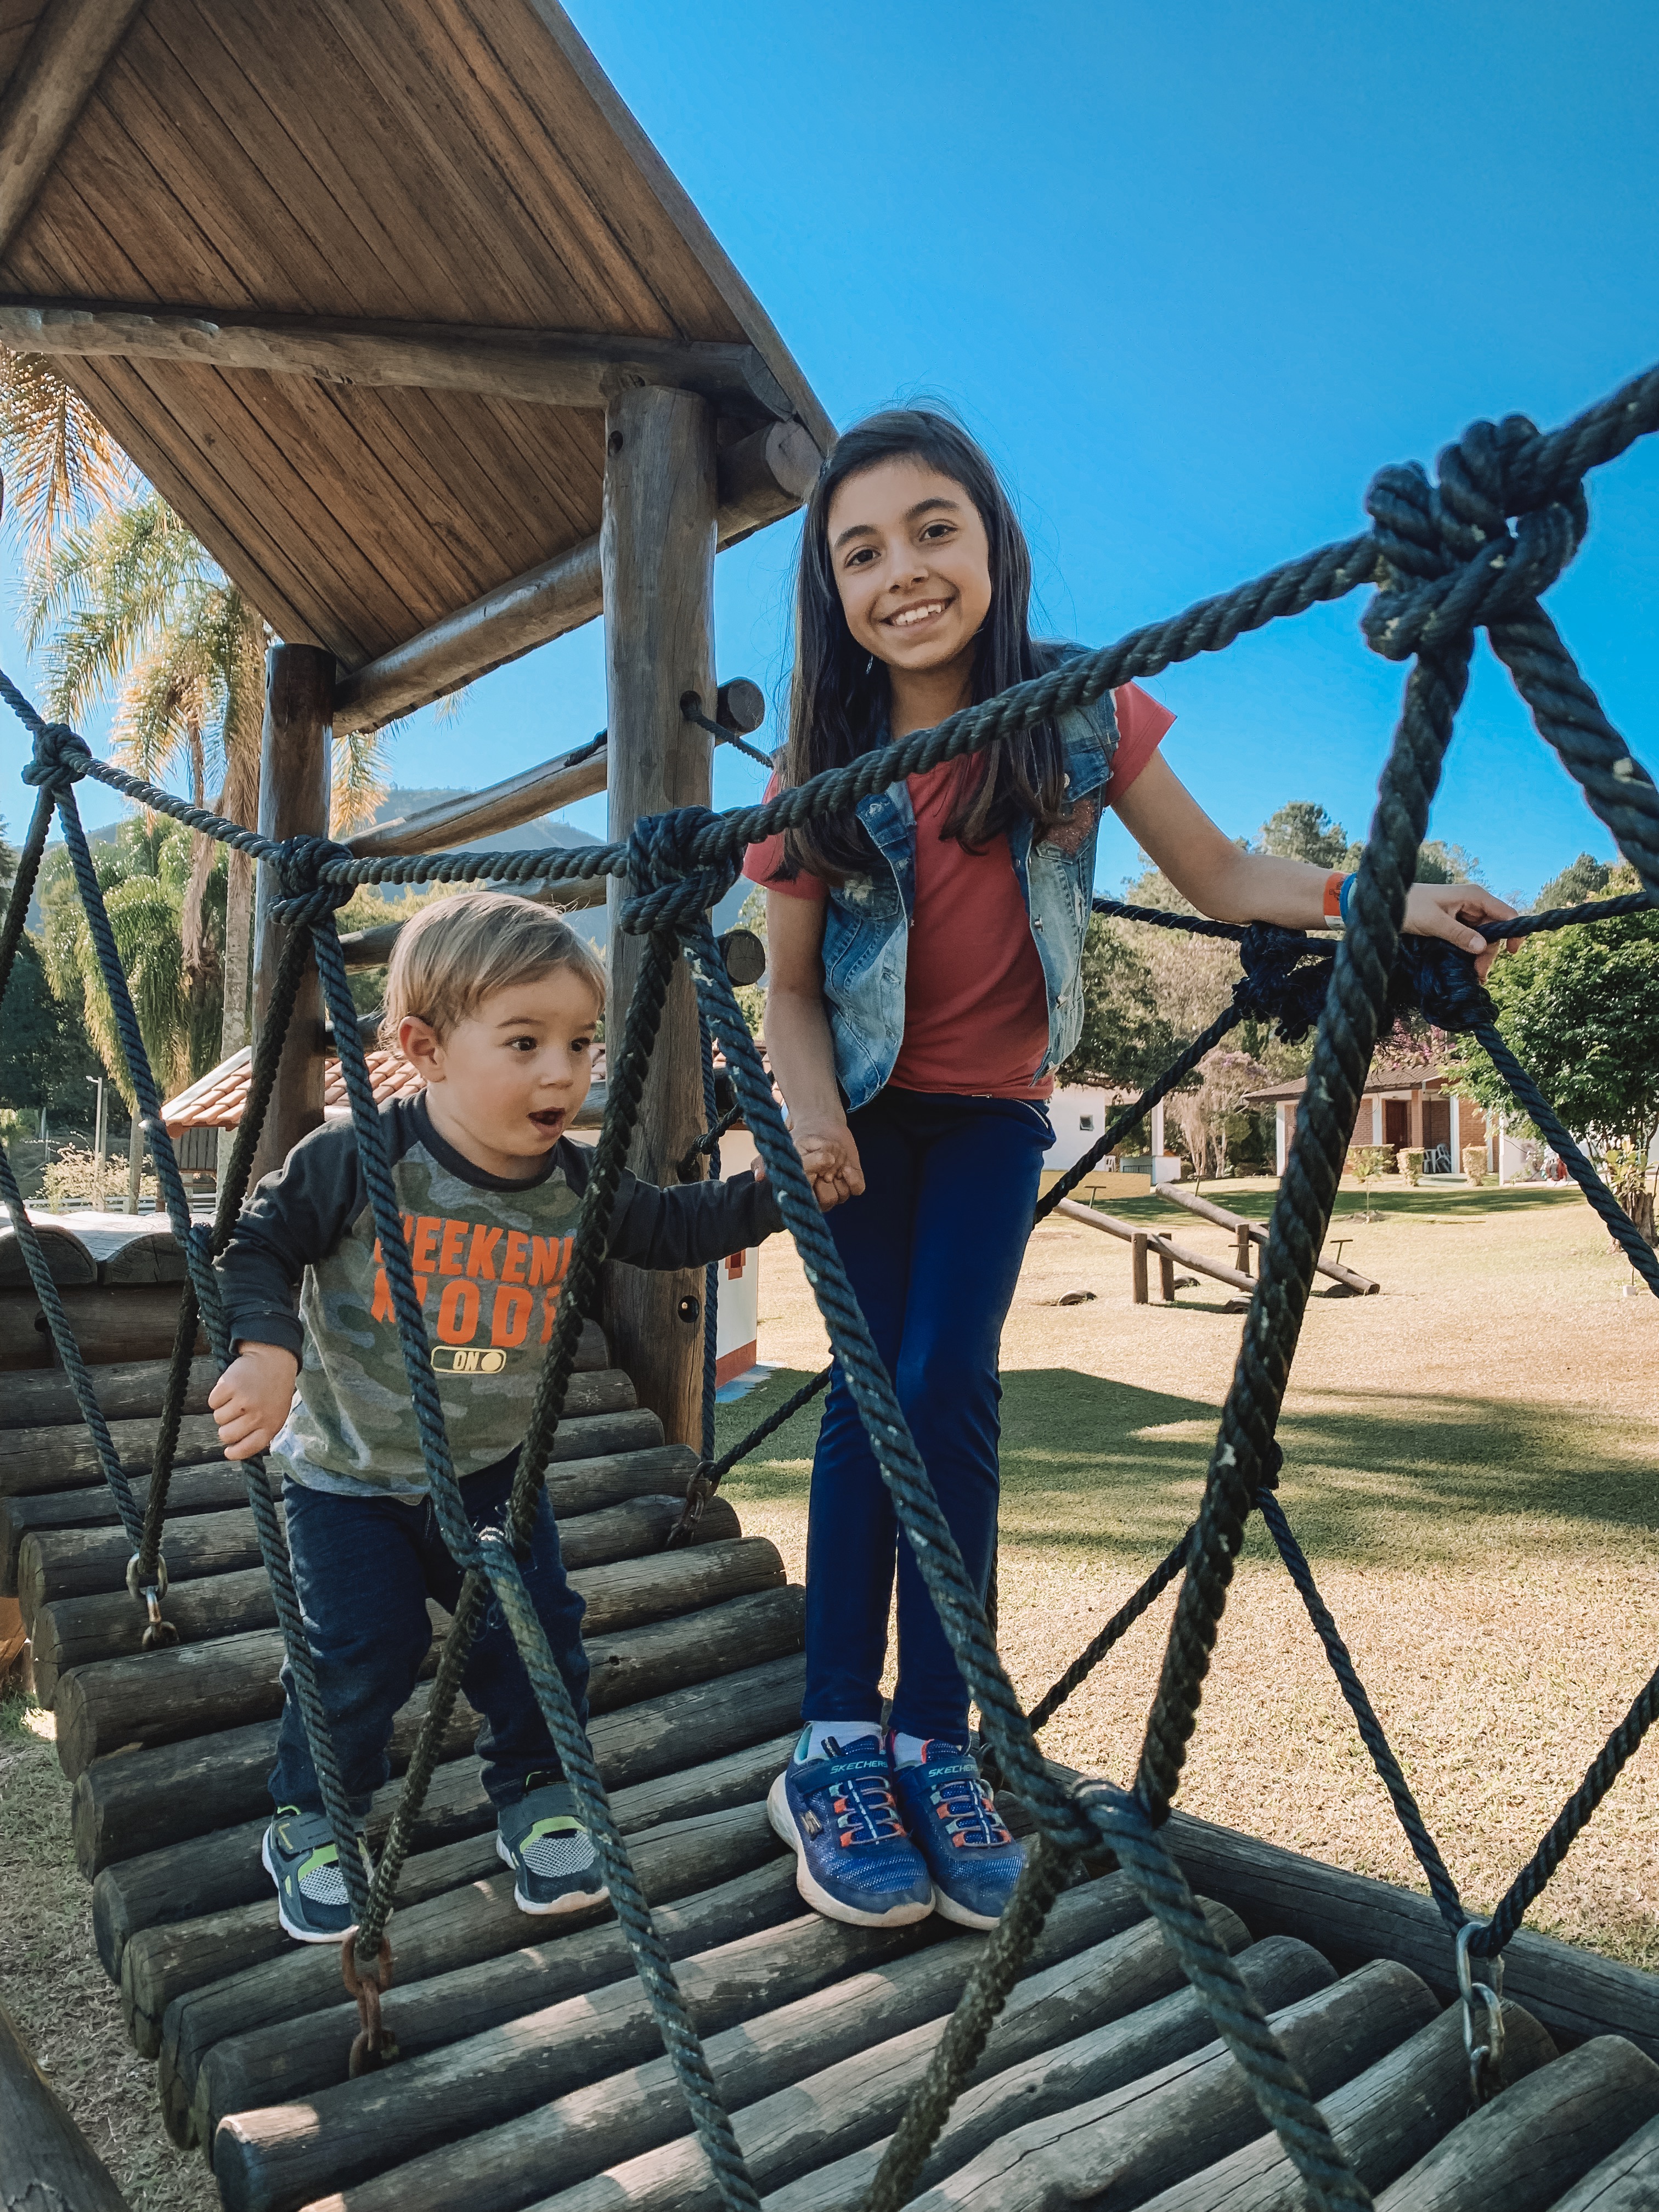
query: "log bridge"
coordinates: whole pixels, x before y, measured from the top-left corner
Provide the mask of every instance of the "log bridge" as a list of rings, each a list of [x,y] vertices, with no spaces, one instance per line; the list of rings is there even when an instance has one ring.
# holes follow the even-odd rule
[[[76,1856],[92,1888],[94,1936],[136,2051],[155,2063],[161,2122],[177,2143],[198,2146],[234,2212],[718,2212],[720,2200],[608,1906],[541,1923],[520,1915],[498,1864],[464,1707],[447,1735],[392,1923],[398,1977],[384,2003],[403,2060],[355,2081],[346,2063],[357,2019],[332,1954],[287,1942],[258,1857],[282,1661],[240,1472],[221,1460],[205,1402],[211,1363],[193,1368],[168,1536],[177,1650],[140,1656],[122,1539],[64,1377],[43,1364],[29,1291],[3,1286],[16,1255],[0,1241],[0,1588],[23,1608],[42,1698],[55,1710]],[[589,1601],[596,1757],[768,2212],[855,2212],[985,1941],[935,1920],[896,1932],[845,1929],[804,1911],[763,1800],[793,1741],[802,1680],[802,1597],[768,1539],[744,1535],[728,1498],[710,1500],[690,1548],[663,1550],[696,1455],[670,1440],[590,1325],[549,1482],[573,1577]],[[1387,2212],[1632,2212],[1659,2191],[1659,1980],[1523,1931],[1507,1950],[1504,2087],[1473,2112],[1449,1942],[1430,1900],[1177,1814],[1175,1854],[1360,2176]],[[1187,2212],[1300,2207],[1295,2173],[1128,1881],[1103,1862],[1062,1896],[919,2184],[927,2212],[1048,2212],[1093,2202]],[[112,1319],[93,1342],[94,1385],[134,1484],[144,1485],[181,1270],[167,1231],[141,1222],[101,1261],[68,1230],[48,1240],[65,1298],[102,1291]],[[15,2038],[0,2032],[0,2209],[28,2203],[24,2178],[70,2172],[89,2206],[122,2202]],[[423,1684],[397,1723],[392,1763],[401,1772],[425,1705]],[[384,1834],[397,1784],[373,1808],[371,1840]]]
[[[640,816],[710,799],[709,706],[714,554],[799,506],[834,431],[779,334],[553,0],[19,0],[0,22],[0,340],[51,359],[270,626],[258,828],[272,839],[327,835],[331,743],[378,726],[602,614],[610,698],[605,742],[565,748],[445,811],[362,834],[360,852],[418,856],[605,789],[615,840]],[[119,1532],[34,1297],[0,1253],[0,1588],[27,1626],[36,1688],[51,1703],[96,1945],[174,2140],[197,2145],[237,2211],[714,2212],[717,2192],[609,1906],[527,1923],[497,1865],[465,1710],[453,1714],[399,1887],[386,2017],[401,2062],[354,2081],[337,1960],[283,1939],[259,1857],[281,1655],[242,1476],[220,1459],[196,1359],[171,1489],[173,1650],[138,1652]],[[715,1497],[689,1547],[662,1547],[696,1458],[700,1277],[617,1279],[582,1341],[548,1483],[592,1635],[593,1753],[767,2212],[852,2212],[986,1942],[935,1919],[899,1932],[847,1929],[805,1912],[763,1802],[798,1718],[804,1601],[775,1547]],[[1523,1930],[1510,1945],[1500,2094],[1473,2112],[1446,1934],[1429,1901],[1176,1814],[1167,1832],[1206,1916],[1323,2108],[1337,2143],[1385,2212],[1630,2212],[1659,2188],[1659,1984]],[[1048,2212],[1085,2202],[1179,2212],[1301,2206],[1303,2188],[1127,1877],[1101,1863],[1060,1896],[917,2185],[927,2211]],[[49,1261],[129,1476],[144,1489],[179,1301],[179,1255],[148,1230],[109,1252],[57,1234]],[[119,2203],[10,2030],[0,2033],[0,2208]],[[696,1004],[683,970],[670,991],[631,1164],[660,1179],[702,1129]],[[322,1115],[316,998],[294,1024],[265,1136],[269,1166]],[[253,1015],[268,1006],[278,942],[260,884]],[[393,1769],[406,1765],[429,1692],[420,1685],[393,1733]],[[628,1002],[639,948],[612,928],[612,990]],[[1148,1236],[1171,1268],[1195,1257]]]

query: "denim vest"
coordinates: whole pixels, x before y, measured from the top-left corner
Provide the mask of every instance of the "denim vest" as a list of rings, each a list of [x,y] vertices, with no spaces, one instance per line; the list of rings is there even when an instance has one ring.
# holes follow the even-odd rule
[[[915,823],[907,784],[901,781],[859,801],[856,811],[884,865],[830,886],[823,941],[824,995],[833,1041],[836,1075],[850,1112],[867,1103],[889,1080],[899,1054],[904,1030],[906,963],[915,885]],[[1034,846],[1030,820],[1022,817],[1006,835],[1046,981],[1049,1015],[1048,1046],[1033,1080],[1058,1066],[1075,1047],[1082,1027],[1081,957],[1091,911],[1101,799],[1119,739],[1115,708],[1109,692],[1091,707],[1060,716],[1057,724],[1066,760],[1067,797],[1078,817]],[[1038,647],[1042,659],[1052,664],[1075,658],[1083,647]]]

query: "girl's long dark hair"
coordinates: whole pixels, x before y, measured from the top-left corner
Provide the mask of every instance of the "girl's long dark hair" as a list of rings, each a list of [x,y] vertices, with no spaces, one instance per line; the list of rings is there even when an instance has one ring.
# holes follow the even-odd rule
[[[842,484],[867,469],[896,459],[911,459],[959,483],[979,513],[988,542],[992,603],[977,639],[971,690],[975,703],[1042,672],[1028,629],[1032,568],[1027,543],[1007,495],[986,453],[958,424],[934,411],[905,409],[872,415],[842,434],[808,501],[799,561],[794,665],[783,782],[789,788],[868,752],[884,734],[889,710],[887,669],[854,641],[843,614],[827,541],[829,507]],[[1064,753],[1056,729],[1044,722],[962,762],[957,798],[940,835],[977,850],[1022,815],[1030,817],[1040,836],[1066,817]],[[854,814],[817,821],[785,833],[785,874],[804,870],[832,882],[869,870],[873,848]]]

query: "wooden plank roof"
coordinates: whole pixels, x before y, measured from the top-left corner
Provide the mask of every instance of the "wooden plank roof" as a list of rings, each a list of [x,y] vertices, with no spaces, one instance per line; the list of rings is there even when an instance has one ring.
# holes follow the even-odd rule
[[[471,603],[592,544],[601,521],[605,376],[651,374],[711,390],[726,447],[783,422],[827,451],[830,424],[777,331],[553,0],[0,0],[0,336],[19,348],[57,353],[59,367],[283,638],[331,648],[345,672],[359,671]],[[54,30],[82,59],[108,49],[39,184],[5,200],[15,141],[40,146],[26,81]]]

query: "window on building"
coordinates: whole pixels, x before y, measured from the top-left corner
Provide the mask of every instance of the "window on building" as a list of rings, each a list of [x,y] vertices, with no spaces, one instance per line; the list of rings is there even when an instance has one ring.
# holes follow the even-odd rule
[[[1095,1118],[1092,1113],[1079,1115],[1078,1125],[1080,1133],[1091,1133],[1095,1127]]]

